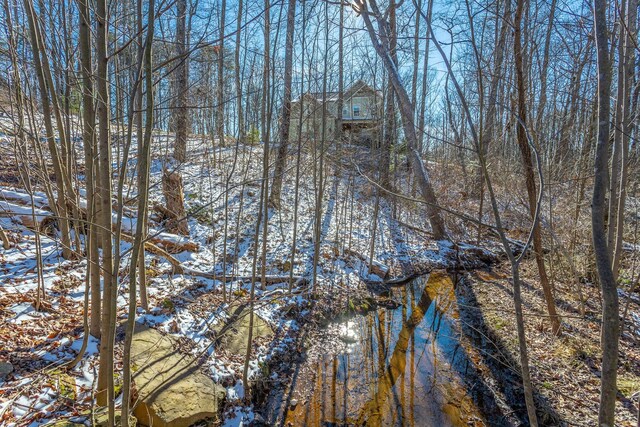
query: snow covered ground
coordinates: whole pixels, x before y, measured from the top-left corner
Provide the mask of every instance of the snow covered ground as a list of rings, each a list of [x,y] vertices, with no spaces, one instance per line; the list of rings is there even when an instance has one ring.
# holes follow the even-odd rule
[[[97,369],[97,343],[93,338],[80,364],[64,376],[72,378],[72,387],[56,367],[72,359],[79,351],[83,336],[82,315],[86,261],[65,261],[55,237],[42,236],[43,277],[46,296],[45,310],[38,312],[34,308],[37,280],[34,234],[19,221],[21,215],[48,216],[46,197],[40,192],[34,194],[35,213],[31,209],[31,198],[22,188],[1,188],[0,197],[0,223],[14,241],[12,248],[0,251],[0,361],[9,361],[15,370],[0,381],[0,422],[5,425],[40,425],[57,418],[84,419],[86,410],[91,404]],[[233,167],[234,147],[213,150],[206,142],[195,139],[191,141],[190,161],[178,167],[183,176],[186,210],[189,214],[190,240],[198,244],[199,251],[174,254],[185,268],[197,271],[238,276],[250,276],[252,272],[255,230],[260,202],[260,182],[262,146],[239,146],[236,166],[227,186],[227,179]],[[171,265],[163,258],[147,253],[148,283],[151,309],[145,314],[141,309],[137,320],[183,339],[183,351],[205,356],[203,366],[214,380],[227,387],[229,406],[242,405],[229,413],[228,425],[240,425],[253,417],[250,409],[243,405],[244,391],[241,384],[243,358],[217,350],[211,330],[228,317],[229,304],[222,301],[222,282],[191,275],[172,274]],[[353,147],[340,157],[328,152],[321,217],[321,241],[316,290],[339,290],[343,292],[362,287],[363,281],[382,281],[378,276],[368,274],[367,267],[374,230],[375,191],[352,165],[355,160],[369,154],[365,148]],[[295,260],[291,262],[295,209],[295,157],[290,158],[283,188],[281,209],[270,209],[267,242],[266,275],[287,276],[293,269],[293,275],[311,279],[313,267],[313,235],[316,203],[312,156],[304,150],[301,167],[297,209],[298,219]],[[397,219],[416,228],[412,230],[400,225],[393,215],[393,207],[382,201],[375,228],[374,261],[389,267],[391,276],[400,276],[408,264],[441,266],[448,263],[447,250],[418,229],[428,229],[423,209],[397,210]],[[289,313],[293,305],[304,316],[309,294],[306,288],[293,295],[287,293],[287,282],[257,289],[257,312],[276,332],[275,342],[259,342],[249,364],[251,375],[257,375],[271,356],[287,349],[300,326],[297,318]],[[166,135],[155,140],[158,149],[152,163],[151,203],[163,203],[160,180],[163,166],[162,148],[171,141]],[[125,320],[128,295],[128,258],[126,254],[122,261],[118,297],[119,321]],[[235,281],[225,284],[232,300],[246,301],[250,283]],[[180,239],[163,231],[163,223],[151,223],[151,230],[167,239]],[[128,170],[127,197],[135,196],[133,170]],[[123,229],[134,230],[135,218],[125,218]],[[227,263],[223,262],[225,224],[226,236]],[[124,252],[131,246],[123,241],[119,250]],[[117,361],[121,352],[121,343],[116,350]],[[135,157],[128,166],[135,167]]]

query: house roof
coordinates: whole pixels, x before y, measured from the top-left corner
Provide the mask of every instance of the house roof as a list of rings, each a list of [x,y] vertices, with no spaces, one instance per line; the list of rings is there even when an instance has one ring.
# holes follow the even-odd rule
[[[381,91],[374,89],[362,80],[358,80],[345,91],[344,90],[343,99],[347,100],[359,93],[367,91],[375,93],[378,96],[382,96]],[[305,92],[303,96],[314,100],[317,102],[322,103],[324,98],[325,100],[330,102],[339,100],[338,99],[340,92],[336,91],[327,91],[325,96],[322,92]],[[297,98],[291,102],[299,102],[301,98]]]
[[[345,91],[343,98],[348,99],[359,93],[364,92],[372,92],[377,95],[381,96],[381,91],[375,90],[370,86],[362,80],[358,80]]]
[[[326,100],[328,101],[337,100],[339,93],[338,91],[327,91],[326,94]],[[324,97],[323,92],[309,92],[308,95],[309,95],[315,99],[321,103]]]

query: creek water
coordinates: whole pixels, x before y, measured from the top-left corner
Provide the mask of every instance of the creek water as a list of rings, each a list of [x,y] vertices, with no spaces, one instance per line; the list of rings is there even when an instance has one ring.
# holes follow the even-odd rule
[[[463,379],[472,362],[459,337],[458,313],[452,277],[443,272],[435,272],[392,290],[393,298],[402,304],[394,309],[379,308],[368,313],[330,324],[328,329],[333,330],[343,343],[338,349],[320,348],[316,357],[308,361],[313,380],[294,384],[290,396],[303,396],[300,401],[286,407],[282,419],[284,425],[301,426],[452,426],[485,425],[485,420],[467,390]],[[305,388],[296,393],[296,387]]]

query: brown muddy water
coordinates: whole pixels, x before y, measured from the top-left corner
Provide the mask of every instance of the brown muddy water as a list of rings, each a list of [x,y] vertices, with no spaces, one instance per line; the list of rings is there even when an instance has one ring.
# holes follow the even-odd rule
[[[328,335],[338,337],[339,345],[332,345],[331,341],[315,340],[309,351],[309,356],[288,390],[278,411],[278,424],[289,426],[453,426],[486,425],[481,412],[469,395],[463,377],[472,362],[470,356],[461,343],[453,281],[445,272],[435,272],[392,290],[393,298],[402,304],[394,309],[379,308],[368,313],[332,323],[327,328]]]

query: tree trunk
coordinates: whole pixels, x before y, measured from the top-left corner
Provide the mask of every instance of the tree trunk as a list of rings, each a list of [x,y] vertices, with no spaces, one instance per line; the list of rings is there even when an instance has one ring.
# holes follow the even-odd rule
[[[217,103],[216,110],[217,132],[220,146],[225,147],[224,105],[224,52],[225,54],[224,43],[225,38],[224,35],[226,16],[226,0],[221,0],[220,9],[220,21],[219,28],[220,48],[217,57],[217,79]]]
[[[622,127],[621,157],[620,161],[621,167],[618,191],[618,204],[615,218],[609,217],[610,221],[616,225],[616,232],[614,241],[612,267],[614,276],[617,280],[619,270],[622,251],[624,227],[624,215],[626,200],[626,190],[629,171],[629,146],[635,122],[634,117],[635,108],[631,101],[631,89],[636,84],[634,76],[635,71],[636,53],[635,49],[638,11],[638,0],[627,0],[627,4],[624,59],[620,62],[624,68],[623,122]]]
[[[187,0],[176,0],[176,34],[175,51],[177,63],[175,70],[173,72],[175,76],[173,81],[172,96],[176,98],[173,111],[173,118],[175,133],[175,140],[173,156],[178,163],[184,163],[186,159],[188,128],[188,111],[187,107],[188,91],[188,64],[186,38],[186,26],[187,4]]]
[[[137,271],[145,271],[144,257],[140,258],[140,254],[144,252],[144,240],[146,232],[145,227],[148,209],[150,160],[150,152],[152,137],[153,113],[153,91],[152,46],[155,22],[155,9],[154,0],[149,0],[147,35],[143,52],[146,84],[146,116],[144,140],[139,146],[143,149],[138,154],[138,215],[130,264],[129,302],[123,358],[123,367],[122,408],[121,413],[122,427],[129,427],[129,406],[131,394],[131,345],[135,326],[136,304],[136,289]],[[139,20],[142,21],[142,8],[139,8]],[[144,291],[141,287],[141,299]],[[141,260],[142,264],[137,263]]]
[[[389,73],[387,88],[387,97],[385,117],[384,135],[382,144],[379,155],[380,157],[380,185],[386,189],[390,189],[390,183],[389,174],[391,163],[391,152],[395,141],[396,131],[395,98],[391,73]],[[389,50],[389,55],[396,69],[398,65],[397,53],[396,14],[396,9],[395,0],[390,0],[388,8],[389,26],[388,42]],[[411,117],[412,122],[415,116],[415,113]],[[411,105],[414,108],[413,102]]]
[[[109,423],[113,425],[115,418],[114,383],[114,344],[117,289],[116,288],[117,279],[114,275],[112,237],[111,229],[112,225],[112,192],[111,185],[112,169],[110,127],[110,110],[108,82],[108,60],[107,45],[109,37],[107,6],[107,0],[97,0],[96,5],[96,50],[97,62],[96,81],[97,85],[96,100],[99,136],[98,143],[98,158],[100,173],[97,184],[97,190],[100,194],[99,224],[101,228],[103,261],[102,265],[103,279],[103,298],[98,385],[96,393],[97,403],[102,406],[108,405]]]
[[[373,14],[378,20],[380,32],[380,41],[376,35],[366,4],[363,0],[358,0],[356,4],[362,14],[371,40],[377,53],[381,58],[392,82],[400,109],[405,137],[408,144],[408,155],[411,166],[420,188],[423,197],[427,205],[427,212],[435,240],[444,240],[448,237],[428,171],[423,162],[418,151],[418,143],[415,126],[413,122],[414,110],[407,93],[400,79],[390,54],[385,24],[379,21],[381,15],[378,10],[375,0],[369,1]]]
[[[288,4],[284,70],[284,92],[279,133],[279,143],[275,165],[274,177],[269,198],[269,205],[276,208],[280,208],[281,197],[281,193],[285,167],[288,153],[291,109],[292,85],[293,50],[295,23],[296,0],[289,0]]]
[[[417,149],[421,152],[426,152],[425,141],[425,124],[426,100],[427,94],[428,72],[430,42],[431,38],[427,36],[425,42],[425,52],[423,64],[423,71],[421,91],[421,96],[420,107],[418,113],[418,125],[417,129],[418,135],[418,144]],[[430,21],[431,20],[433,5],[433,0],[427,0],[427,15],[426,19]]]
[[[67,207],[67,192],[66,185],[69,181],[65,167],[57,146],[51,118],[52,114],[51,105],[49,98],[49,91],[55,91],[54,87],[48,87],[48,81],[45,75],[45,68],[46,56],[42,53],[43,46],[32,2],[28,0],[23,1],[27,16],[31,45],[33,53],[33,61],[39,86],[46,137],[52,161],[57,190],[57,199],[51,201],[50,206],[59,219],[63,257],[69,259],[72,255],[70,235],[69,215]]]
[[[514,48],[515,68],[517,89],[519,125],[517,127],[517,139],[525,171],[525,177],[531,218],[534,220],[537,202],[537,194],[533,161],[526,128],[528,121],[527,117],[526,96],[523,62],[523,50],[521,38],[522,34],[522,19],[526,0],[517,0],[514,22]],[[544,295],[554,334],[558,334],[560,330],[560,320],[557,314],[553,294],[544,262],[540,223],[533,224],[533,247],[537,266]]]
[[[96,153],[95,140],[95,131],[96,115],[93,103],[95,95],[93,87],[90,18],[90,9],[86,0],[78,0],[80,24],[79,36],[83,99],[83,142],[85,158],[85,173],[87,208],[88,233],[87,238],[87,265],[91,295],[91,306],[90,331],[93,336],[99,338],[101,334],[100,326],[101,320],[101,311],[100,268],[98,248],[98,239],[99,233],[96,223],[95,206],[99,199],[95,186],[97,176],[94,158]]]
[[[237,23],[235,44],[234,63],[235,70],[234,71],[236,91],[238,133],[238,138],[241,143],[245,143],[245,130],[244,113],[242,103],[242,92],[240,62],[240,55],[242,23],[243,9],[243,0],[238,0],[238,4]]]
[[[162,179],[162,186],[167,208],[172,217],[168,219],[166,227],[172,233],[188,236],[189,232],[184,205],[183,182],[179,168],[186,160],[188,129],[188,112],[187,105],[188,79],[186,33],[186,15],[187,4],[186,0],[177,0],[176,5],[177,9],[176,32],[176,53],[178,64],[174,72],[176,75],[173,87],[173,94],[176,98],[173,113],[173,119],[175,131],[175,140],[173,158],[175,162],[170,159],[165,166]]]
[[[620,183],[621,167],[623,127],[624,106],[627,101],[625,98],[625,72],[624,68],[625,44],[625,17],[627,0],[621,0],[620,5],[618,29],[619,29],[617,48],[619,63],[617,74],[616,98],[613,121],[614,121],[613,132],[613,151],[611,161],[611,172],[609,180],[609,204],[607,217],[608,241],[607,245],[610,257],[613,258],[616,237],[617,213],[617,209],[619,201],[619,196],[618,192]]]
[[[598,76],[598,127],[594,176],[594,187],[592,201],[592,230],[594,251],[603,300],[603,308],[601,332],[602,365],[599,415],[598,420],[600,426],[613,427],[615,422],[615,407],[617,391],[616,387],[619,339],[619,306],[616,282],[612,270],[607,244],[607,233],[605,222],[608,158],[609,149],[611,76],[611,67],[609,57],[607,18],[608,0],[594,0],[594,15],[597,52]]]

